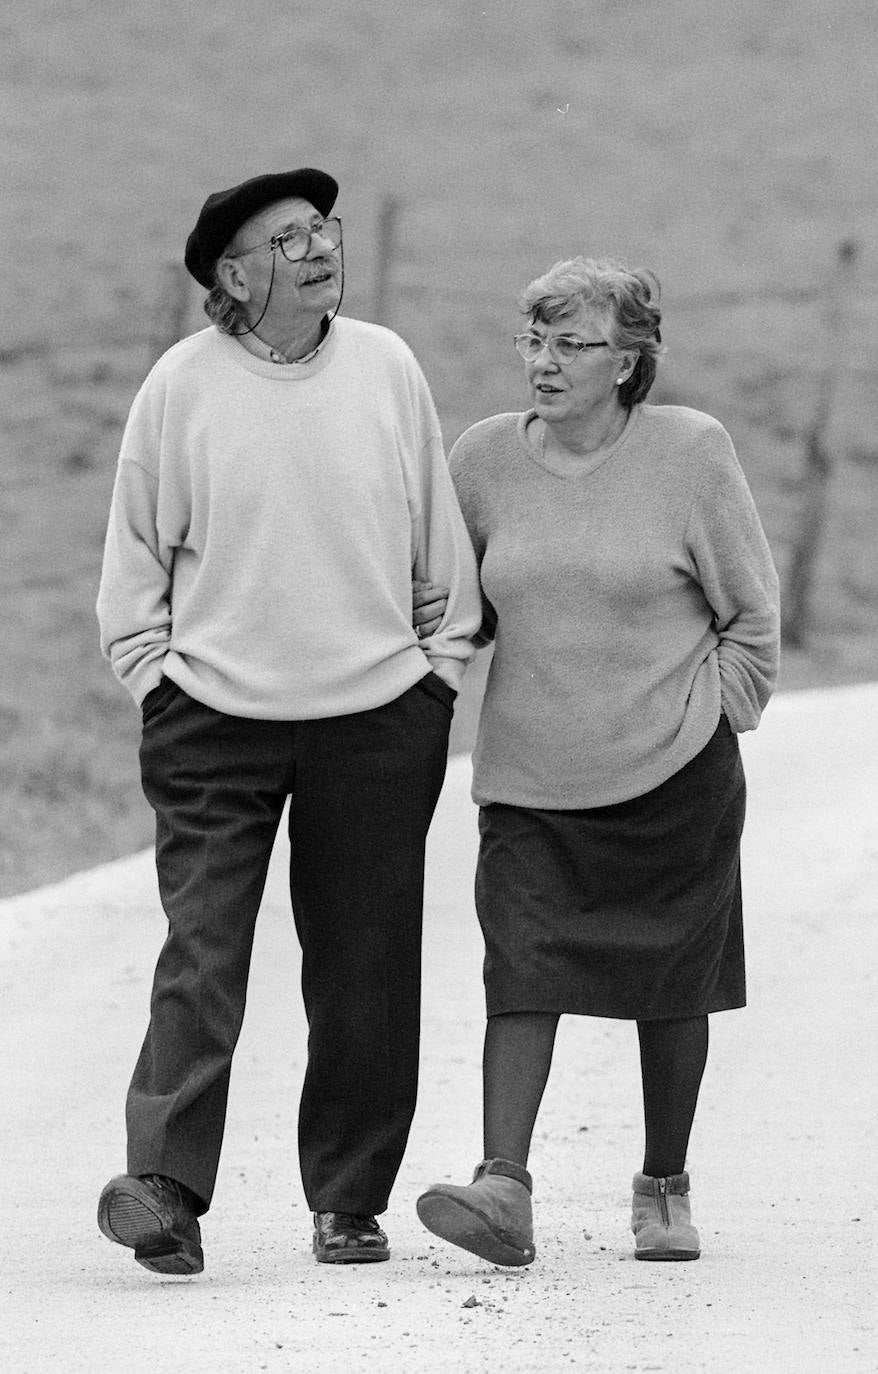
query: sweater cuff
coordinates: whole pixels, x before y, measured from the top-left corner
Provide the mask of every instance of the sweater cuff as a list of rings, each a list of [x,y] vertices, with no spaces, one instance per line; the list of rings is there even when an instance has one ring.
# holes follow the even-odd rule
[[[455,692],[459,691],[467,664],[465,660],[445,656],[433,655],[426,651],[426,656],[430,665],[431,670]]]

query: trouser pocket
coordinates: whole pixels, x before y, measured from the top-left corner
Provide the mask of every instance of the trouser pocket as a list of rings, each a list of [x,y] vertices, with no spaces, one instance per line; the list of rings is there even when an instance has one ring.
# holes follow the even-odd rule
[[[176,693],[182,689],[171,679],[163,676],[159,684],[148,693],[141,704],[142,720],[144,726],[159,714]]]
[[[432,669],[414,685],[422,689],[439,701],[451,712],[453,711],[457,693],[437,674]]]

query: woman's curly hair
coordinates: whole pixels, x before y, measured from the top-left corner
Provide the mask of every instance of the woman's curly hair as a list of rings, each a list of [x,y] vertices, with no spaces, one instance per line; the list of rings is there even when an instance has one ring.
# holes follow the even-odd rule
[[[645,399],[654,382],[659,358],[665,351],[661,343],[660,285],[653,273],[642,269],[630,269],[612,259],[593,259],[579,256],[557,263],[527,286],[520,299],[521,310],[533,322],[551,323],[575,315],[582,304],[591,308],[601,316],[607,341],[614,352],[635,352],[638,356],[633,372],[619,388],[619,400],[627,409]]]

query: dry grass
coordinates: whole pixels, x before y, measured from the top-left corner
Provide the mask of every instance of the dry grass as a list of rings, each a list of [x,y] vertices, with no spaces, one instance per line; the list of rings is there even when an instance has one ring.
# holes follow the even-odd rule
[[[800,507],[801,440],[824,359],[822,291],[842,237],[861,242],[860,291],[843,341],[846,371],[832,426],[837,463],[830,521],[819,560],[810,651],[786,656],[785,687],[878,677],[878,570],[873,529],[878,501],[878,332],[874,169],[878,40],[872,0],[727,1],[719,11],[694,0],[458,0],[413,6],[328,0],[314,8],[277,0],[218,0],[210,6],[35,0],[0,20],[0,69],[5,94],[2,229],[7,250],[6,311],[0,325],[3,563],[0,894],[19,890],[150,841],[150,818],[136,782],[136,715],[97,654],[93,604],[118,435],[130,400],[151,359],[164,263],[177,257],[203,195],[254,171],[317,161],[340,177],[346,232],[349,313],[370,315],[379,205],[389,192],[401,198],[390,320],[413,345],[430,377],[449,441],[481,415],[522,405],[519,366],[509,347],[517,289],[556,257],[581,250],[611,252],[655,267],[664,282],[669,355],[658,396],[703,406],[732,430],[783,571]],[[459,748],[471,732],[477,674],[455,730]]]

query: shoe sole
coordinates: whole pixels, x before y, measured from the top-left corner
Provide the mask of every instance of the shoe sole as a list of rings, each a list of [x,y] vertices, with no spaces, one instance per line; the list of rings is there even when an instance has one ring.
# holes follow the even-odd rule
[[[108,1187],[101,1196],[98,1212],[98,1226],[102,1233],[113,1242],[134,1249],[135,1260],[151,1272],[169,1275],[192,1275],[203,1271],[203,1251],[197,1243],[177,1231],[163,1227],[160,1218],[143,1197],[132,1192]]]
[[[375,1247],[320,1247],[315,1240],[312,1244],[312,1249],[318,1263],[339,1264],[368,1263],[387,1261],[390,1257],[390,1248],[381,1246]]]
[[[380,1262],[390,1260],[390,1249],[372,1250],[355,1250],[347,1249],[339,1251],[322,1251],[314,1249],[315,1257],[318,1263],[331,1264],[347,1264]]]
[[[439,1193],[426,1193],[418,1199],[416,1206],[418,1216],[427,1229],[441,1238],[492,1263],[503,1266],[518,1267],[530,1264],[535,1259],[535,1247],[531,1244],[523,1246],[514,1243],[511,1237],[495,1226],[485,1214],[460,1200]]]
[[[700,1251],[682,1250],[655,1250],[651,1251],[635,1251],[635,1259],[645,1261],[692,1261],[700,1258]]]

